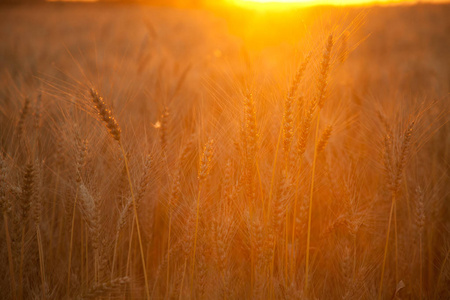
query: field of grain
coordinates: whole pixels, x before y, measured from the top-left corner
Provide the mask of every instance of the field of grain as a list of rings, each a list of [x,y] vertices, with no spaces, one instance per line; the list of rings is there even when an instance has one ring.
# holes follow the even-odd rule
[[[268,11],[216,6],[188,8],[146,6],[134,4],[68,4],[0,5],[0,299],[450,299],[450,95],[450,4],[352,8],[313,7],[294,10]]]

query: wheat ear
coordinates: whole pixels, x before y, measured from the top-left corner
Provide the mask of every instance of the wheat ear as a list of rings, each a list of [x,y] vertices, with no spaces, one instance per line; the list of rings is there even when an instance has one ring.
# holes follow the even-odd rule
[[[31,204],[36,190],[35,187],[35,167],[33,162],[29,162],[26,166],[23,178],[22,192],[20,196],[21,214],[22,228],[21,241],[20,256],[19,279],[19,298],[22,298],[23,292],[23,271],[24,257],[25,239],[26,227],[29,215]]]

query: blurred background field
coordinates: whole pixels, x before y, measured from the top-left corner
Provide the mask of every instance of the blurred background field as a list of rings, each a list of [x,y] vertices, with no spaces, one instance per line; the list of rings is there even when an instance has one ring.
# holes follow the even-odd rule
[[[342,27],[356,19],[357,25],[349,35],[350,54],[348,63],[353,87],[367,96],[383,93],[389,92],[390,87],[404,87],[408,93],[433,92],[434,96],[445,97],[449,90],[449,50],[450,5],[435,5],[429,4],[406,6],[347,8],[317,7],[277,11],[261,11],[236,7],[210,6],[206,9],[183,9],[166,6],[148,6],[100,3],[88,4],[45,3],[40,5],[3,6],[1,12],[1,27],[2,45],[0,49],[3,69],[17,84],[24,80],[39,85],[39,78],[47,76],[77,76],[79,65],[86,74],[96,77],[114,76],[116,80],[127,80],[119,74],[136,65],[140,71],[156,68],[169,69],[190,67],[190,73],[199,83],[213,69],[242,62],[246,52],[256,64],[263,63],[278,69],[274,72],[287,72],[290,63],[300,56],[302,41],[320,33],[325,34],[337,24]]]

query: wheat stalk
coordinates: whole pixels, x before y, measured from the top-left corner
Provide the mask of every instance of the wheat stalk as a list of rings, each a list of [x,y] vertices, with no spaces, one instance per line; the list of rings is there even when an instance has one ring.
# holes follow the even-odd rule
[[[388,148],[385,149],[385,157],[388,156],[385,160],[385,165],[386,173],[389,177],[390,182],[389,186],[391,191],[391,206],[389,216],[383,260],[381,271],[381,275],[378,295],[378,299],[382,299],[383,286],[384,274],[388,251],[389,239],[390,233],[393,214],[396,205],[397,193],[398,195],[401,179],[401,175],[406,164],[407,157],[409,152],[411,140],[415,122],[413,120],[409,125],[404,133],[400,151],[395,167],[391,156],[392,150]],[[391,146],[392,148],[392,143],[387,143],[387,147]],[[397,268],[397,254],[396,256],[396,270]],[[397,244],[397,235],[395,238]]]
[[[14,263],[12,255],[11,238],[10,239],[8,220],[8,216],[11,212],[12,206],[10,199],[6,196],[7,184],[7,174],[8,170],[6,162],[0,154],[0,209],[3,215],[6,240],[8,255],[8,259],[9,265],[11,294],[14,299],[16,298],[16,288],[14,268]]]
[[[71,270],[72,258],[73,244],[75,221],[76,209],[78,201],[79,192],[79,188],[78,188],[82,181],[81,172],[84,165],[87,153],[88,145],[88,141],[81,139],[78,132],[76,132],[75,141],[77,150],[76,154],[75,163],[75,175],[76,189],[74,201],[72,207],[71,227],[70,234],[69,258],[67,274],[67,296],[71,295],[70,294]]]
[[[121,149],[127,172],[128,180],[133,203],[133,207],[134,215],[138,236],[139,245],[140,249],[141,259],[145,282],[147,299],[150,299],[150,293],[148,283],[148,279],[141,235],[138,215],[136,201],[135,197],[128,164],[128,159],[127,159],[125,150],[122,143],[120,134],[121,130],[117,122],[113,116],[111,110],[109,110],[103,100],[93,88],[90,91],[93,101],[99,115],[100,119],[104,122],[112,137],[118,142]]]
[[[330,62],[331,52],[333,44],[333,36],[330,34],[328,38],[321,65],[321,71],[318,78],[318,95],[315,101],[313,102],[317,102],[319,107],[317,115],[316,130],[314,141],[314,155],[312,169],[310,189],[309,209],[308,218],[307,240],[306,244],[305,271],[305,282],[304,291],[306,295],[308,291],[309,273],[309,259],[310,247],[311,225],[311,220],[314,188],[316,163],[318,151],[318,144],[316,144],[318,133],[320,118],[320,110],[322,109],[325,102],[325,95],[327,84],[329,70],[330,66]]]
[[[25,120],[29,112],[30,101],[29,98],[25,98],[25,100],[21,110],[20,113],[19,119],[17,125],[16,124],[17,133],[19,140],[22,138],[24,127]]]
[[[202,193],[202,188],[210,172],[212,165],[212,161],[215,149],[215,143],[213,139],[210,139],[205,145],[202,153],[200,159],[198,174],[198,194],[196,203],[196,207],[195,230],[194,237],[192,254],[191,271],[191,294],[193,293],[194,275],[196,251],[197,240],[199,220],[200,201],[201,191]]]

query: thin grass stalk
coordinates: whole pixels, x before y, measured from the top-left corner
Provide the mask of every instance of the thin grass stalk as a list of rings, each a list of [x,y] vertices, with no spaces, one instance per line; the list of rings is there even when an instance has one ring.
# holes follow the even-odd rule
[[[58,235],[58,239],[56,249],[56,251],[57,255],[60,251],[60,248],[62,243],[63,237],[63,230],[65,227],[65,223],[66,217],[65,219],[64,214],[61,214],[59,221],[60,227],[59,225]]]
[[[195,226],[194,241],[192,253],[191,272],[191,296],[194,292],[194,278],[195,262],[196,248],[198,233],[199,218],[200,206],[200,199],[202,191],[203,185],[207,179],[211,169],[211,162],[214,152],[214,142],[213,138],[205,144],[199,163],[198,178],[198,193],[196,203],[196,217]]]
[[[251,233],[250,235],[250,246],[251,244],[250,252],[251,266],[250,270],[251,276],[250,289],[250,296],[253,297],[253,292],[255,281],[255,256],[253,244],[253,237]]]
[[[299,164],[296,178],[295,191],[294,201],[293,218],[292,232],[291,243],[292,250],[291,271],[291,275],[292,281],[294,278],[294,268],[296,260],[295,259],[295,240],[296,220],[298,201],[298,193],[300,181],[300,172],[302,165],[303,161],[303,157],[299,160]]]
[[[256,159],[255,165],[256,163],[256,169],[258,177],[259,183],[260,193],[262,201],[262,207],[264,207],[265,203],[262,184],[262,179],[259,165],[259,161]]]
[[[172,183],[172,190],[169,196],[169,203],[168,207],[169,211],[169,219],[167,249],[167,263],[166,284],[166,289],[164,299],[169,296],[170,274],[170,265],[171,243],[172,219],[174,207],[180,195],[180,175],[181,171],[184,152],[189,148],[187,146],[182,153],[178,160],[178,168],[174,175]]]
[[[94,250],[94,278],[95,284],[98,284],[99,282],[99,258],[98,249]]]
[[[181,283],[180,287],[179,300],[183,299],[182,298],[182,294],[184,282],[186,270],[187,262],[187,256],[185,259],[183,270]]]
[[[312,119],[317,106],[317,104],[314,100],[310,105],[309,109],[308,109],[304,118],[302,126],[302,130],[300,134],[300,139],[297,145],[296,156],[300,159],[296,175],[295,182],[296,182],[295,186],[295,190],[293,224],[293,235],[292,244],[295,245],[295,234],[296,220],[298,201],[298,197],[300,181],[301,169],[304,157],[304,153],[306,150],[308,136],[309,136]]]
[[[423,291],[423,282],[422,257],[422,238],[420,235],[419,240],[419,299],[422,299]]]
[[[424,195],[420,187],[418,189],[417,187],[418,197],[415,210],[415,227],[418,233],[419,247],[419,296],[422,300],[423,292],[423,252],[422,245],[423,231],[425,224],[425,216],[424,207],[423,203]]]
[[[4,224],[6,240],[7,245],[8,257],[9,264],[10,278],[11,292],[13,299],[16,299],[16,288],[15,277],[13,259],[12,255],[11,242],[9,231],[7,213],[3,211]]]
[[[84,228],[85,236],[85,251],[84,249],[86,257],[85,258],[85,281],[88,282],[89,280],[89,251],[88,234],[88,230],[90,230],[86,227]]]
[[[310,247],[311,227],[312,205],[313,200],[313,196],[315,177],[315,172],[317,156],[317,143],[316,143],[318,136],[320,117],[320,108],[318,112],[316,124],[316,131],[314,139],[314,153],[311,178],[310,191],[309,203],[308,216],[307,238],[306,247],[305,270],[305,285],[304,292],[306,295],[308,290],[309,272],[309,255]]]
[[[389,215],[388,226],[387,230],[385,246],[382,267],[380,282],[378,296],[378,300],[382,299],[382,295],[383,283],[385,268],[387,257],[389,242],[389,238],[391,229],[391,225],[393,216],[393,212],[395,207],[396,197],[395,193],[393,193],[392,196],[392,201]]]
[[[70,296],[70,287],[71,273],[71,269],[73,245],[73,241],[74,231],[75,221],[76,207],[78,199],[78,188],[77,188],[74,202],[72,215],[71,224],[70,238],[69,255],[67,282],[67,296]]]
[[[87,239],[87,234],[84,233],[85,230],[82,222],[80,222],[80,243],[81,241],[80,250],[81,264],[80,262],[81,268],[80,272],[81,274],[81,280],[82,284],[84,284],[85,276],[85,261],[84,252],[85,254],[84,248],[85,250],[84,243],[85,235]],[[87,280],[87,277],[86,278]]]
[[[42,291],[42,299],[46,300],[46,281],[45,272],[44,257],[41,233],[39,225],[37,223],[36,228],[36,234],[37,238],[39,255],[40,271],[41,275]]]
[[[356,233],[355,236],[353,238],[353,258],[352,275],[352,279],[353,283],[356,277],[356,261],[357,261],[356,257],[357,249],[357,242]]]
[[[169,219],[168,238],[168,244],[167,249],[168,247],[167,260],[167,265],[166,284],[166,289],[164,297],[165,300],[169,292],[170,274],[170,256],[171,238],[171,234],[172,216],[172,212],[169,203],[169,208],[170,210],[169,215]]]
[[[406,178],[406,172],[403,172],[403,180],[405,193],[407,195],[405,195],[407,207],[408,217],[409,222],[412,223],[411,210],[410,202],[410,198],[408,192],[408,184]]]
[[[273,274],[274,276],[275,257],[276,242],[274,242],[273,249],[272,248],[274,255],[273,254],[272,257],[270,268],[270,294],[269,299],[273,299],[274,291],[274,279]]]
[[[134,217],[133,216],[133,221],[131,225],[132,225],[131,230],[129,243],[128,248],[128,252],[126,266],[126,276],[128,276],[130,275],[129,271],[131,262],[132,249],[132,245],[134,233],[135,223]]]
[[[120,231],[117,231],[116,233],[114,245],[113,251],[113,255],[111,271],[111,280],[113,279],[115,267],[116,260],[117,254],[117,249],[119,241],[120,235]]]
[[[438,277],[436,282],[435,291],[433,299],[437,299],[437,297],[441,280],[447,262],[450,254],[450,250],[448,250],[445,257],[440,269]]]
[[[53,257],[53,240],[54,242],[53,236],[55,223],[56,215],[56,192],[58,191],[59,183],[59,179],[60,167],[58,166],[56,174],[56,178],[55,191],[53,199],[52,207],[51,218],[50,232],[49,237],[50,235],[49,255],[50,258]]]
[[[275,257],[276,255],[275,250],[276,246],[278,246],[281,257],[283,268],[280,272],[284,272],[284,279],[286,284],[287,282],[288,271],[287,262],[287,238],[288,234],[287,232],[288,228],[287,223],[288,214],[287,209],[284,212],[285,223],[282,222],[283,214],[282,207],[286,207],[288,199],[288,192],[290,188],[290,183],[288,177],[288,173],[285,169],[283,172],[279,190],[278,193],[278,201],[274,204],[274,208],[272,214],[272,220],[274,235],[274,246],[272,250],[272,255],[270,269],[270,277],[271,281],[270,288],[271,298],[273,293],[273,276]],[[284,237],[284,245],[282,238],[280,242],[280,230]],[[283,224],[285,225],[283,230]]]
[[[21,240],[20,257],[19,276],[19,299],[22,299],[23,297],[23,271],[24,257],[24,253],[25,235],[25,231],[26,227],[25,222],[22,226],[21,235]]]
[[[427,263],[428,270],[428,282],[433,282],[433,278],[434,256],[434,251],[433,247],[434,239],[434,230],[433,228],[429,228],[428,231],[429,231],[427,235],[427,244],[428,252],[427,250],[428,256],[428,260],[427,258],[428,264]]]
[[[398,243],[397,224],[397,207],[395,202],[394,204],[394,232],[395,250],[395,282],[397,285],[398,281]]]
[[[141,258],[144,275],[145,284],[147,299],[150,299],[150,293],[149,289],[147,272],[146,267],[144,255],[144,253],[140,229],[138,216],[136,203],[130,174],[129,170],[128,161],[128,160],[126,156],[126,153],[121,142],[119,141],[120,148],[121,148],[125,164],[125,166],[127,173],[129,184],[131,194],[133,203],[133,208],[135,216],[136,227],[137,231]]]
[[[194,281],[195,259],[198,230],[199,217],[200,201],[200,197],[202,189],[202,185],[200,182],[196,204],[196,219],[195,226],[194,241],[192,258],[191,267],[191,272],[190,276],[191,280],[191,295],[194,291],[194,287],[193,289]]]
[[[270,187],[269,192],[269,196],[268,211],[267,216],[270,215],[271,210],[271,206],[273,193],[273,188],[275,179],[278,154],[279,148],[281,141],[283,133],[283,128],[281,125],[280,127],[277,144],[276,149],[274,156],[273,164],[272,169],[272,174]]]
[[[288,232],[289,224],[288,226],[289,216],[288,211],[286,208],[285,217],[285,228],[284,233],[285,231],[285,247],[284,258],[285,264],[284,268],[285,280],[286,285],[289,280],[288,273],[288,256],[289,258],[288,251],[288,246],[289,236]]]

